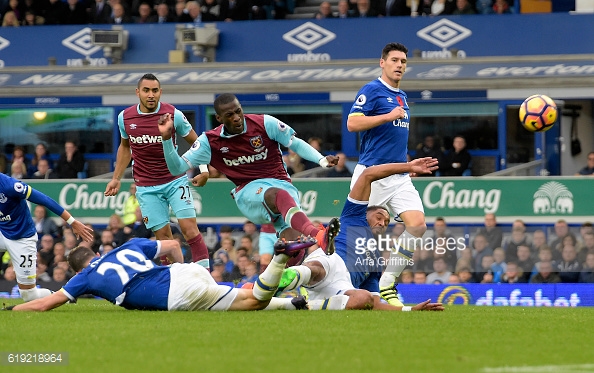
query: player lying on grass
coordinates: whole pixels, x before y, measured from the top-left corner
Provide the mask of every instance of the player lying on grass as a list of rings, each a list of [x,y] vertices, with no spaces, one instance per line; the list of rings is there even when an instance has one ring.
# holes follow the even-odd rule
[[[288,259],[300,255],[305,249],[317,243],[313,238],[303,238],[292,242],[279,241],[275,246],[275,255],[266,270],[258,277],[257,284],[253,289],[239,289],[217,284],[206,269],[196,263],[184,263],[180,245],[176,240],[155,241],[141,238],[135,238],[101,257],[90,249],[80,246],[72,250],[68,257],[69,264],[77,273],[62,289],[44,298],[5,308],[16,311],[48,311],[71,301],[84,294],[90,294],[101,297],[115,304],[128,309],[147,310],[180,310],[242,311],[268,309],[307,309],[307,303],[303,297],[289,298],[273,298]],[[169,266],[156,266],[151,260],[166,255],[173,264]]]
[[[341,309],[409,310],[429,310],[440,311],[444,309],[442,303],[432,303],[428,300],[412,307],[402,306],[395,306],[381,302],[380,297],[379,280],[382,274],[381,255],[377,250],[370,250],[364,243],[385,232],[390,221],[390,215],[384,207],[368,205],[372,182],[394,174],[405,173],[430,174],[437,169],[437,159],[428,157],[414,160],[408,163],[391,163],[366,168],[351,189],[341,215],[341,229],[334,242],[335,253],[328,256],[320,248],[309,255],[301,266],[295,266],[285,270],[278,291],[294,289],[302,284],[309,292],[309,301],[320,299],[328,299],[326,306]]]

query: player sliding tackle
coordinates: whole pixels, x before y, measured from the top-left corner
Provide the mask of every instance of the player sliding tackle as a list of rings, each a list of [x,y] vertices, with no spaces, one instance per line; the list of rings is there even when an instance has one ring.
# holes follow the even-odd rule
[[[88,248],[80,246],[72,250],[68,257],[69,264],[77,273],[61,290],[43,298],[15,306],[9,306],[5,310],[24,311],[47,311],[60,306],[84,294],[90,294],[101,297],[126,309],[184,311],[208,310],[213,311],[237,311],[281,309],[291,310],[307,308],[304,297],[288,298],[273,298],[283,271],[289,258],[300,255],[306,248],[315,244],[315,239],[287,242],[278,241],[275,247],[275,255],[270,264],[260,276],[254,289],[239,289],[217,284],[205,268],[196,263],[184,263],[180,245],[176,240],[155,241],[146,239],[135,238],[101,257]],[[164,255],[174,264],[170,266],[157,266],[151,261]]]
[[[382,274],[382,269],[377,251],[361,245],[386,231],[391,217],[383,206],[368,206],[372,182],[394,174],[406,173],[429,174],[436,170],[438,161],[434,158],[420,158],[407,163],[390,163],[366,168],[357,180],[349,194],[340,218],[342,228],[334,242],[336,252],[328,257],[319,249],[310,254],[302,265],[285,269],[278,291],[294,289],[301,284],[309,291],[309,309],[364,309],[409,311],[426,310],[440,311],[445,309],[441,303],[432,303],[428,300],[412,307],[390,305],[380,301],[379,280]],[[403,260],[411,259],[403,255]]]

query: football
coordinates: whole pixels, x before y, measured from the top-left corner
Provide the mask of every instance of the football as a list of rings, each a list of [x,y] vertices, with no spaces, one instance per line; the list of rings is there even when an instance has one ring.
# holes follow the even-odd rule
[[[529,97],[521,104],[519,112],[519,117],[522,124],[526,129],[532,132],[544,132],[551,128],[557,120],[558,114],[558,110],[554,101],[549,97],[545,95],[533,95]]]

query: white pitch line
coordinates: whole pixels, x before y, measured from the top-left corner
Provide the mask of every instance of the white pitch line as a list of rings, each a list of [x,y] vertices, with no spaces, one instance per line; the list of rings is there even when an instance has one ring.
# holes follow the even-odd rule
[[[576,364],[572,365],[556,365],[534,366],[501,367],[487,367],[482,369],[481,372],[488,373],[550,373],[548,372],[559,373],[571,372],[575,373],[582,372],[586,373],[589,372],[594,372],[594,364]]]

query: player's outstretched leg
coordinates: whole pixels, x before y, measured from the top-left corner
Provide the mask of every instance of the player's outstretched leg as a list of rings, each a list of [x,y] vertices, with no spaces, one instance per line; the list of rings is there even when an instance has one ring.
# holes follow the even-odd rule
[[[302,237],[294,241],[279,240],[275,245],[275,255],[271,262],[262,274],[257,279],[253,289],[253,296],[260,301],[267,301],[271,299],[277,290],[282,274],[288,260],[292,257],[299,255],[307,248],[314,245],[316,241],[309,237]]]

